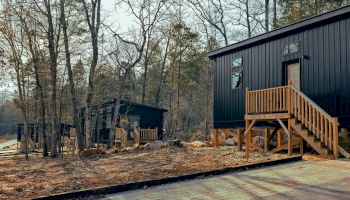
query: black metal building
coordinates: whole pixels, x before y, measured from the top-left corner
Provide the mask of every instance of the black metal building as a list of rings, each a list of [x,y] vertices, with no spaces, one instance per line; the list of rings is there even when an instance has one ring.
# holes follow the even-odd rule
[[[127,120],[129,125],[126,131],[130,131],[135,128],[149,128],[153,129],[158,128],[158,139],[162,139],[163,133],[163,122],[164,118],[163,113],[168,111],[165,109],[151,106],[128,101],[121,100],[119,113],[120,117],[117,121],[117,126],[120,127],[120,120]],[[109,99],[103,101],[98,105],[92,106],[91,114],[92,118],[91,123],[91,130],[93,134],[93,141],[102,140],[105,142],[109,140],[109,135],[111,126],[112,118],[114,114],[115,110],[115,99]],[[79,116],[80,118],[81,127],[85,127],[85,109],[81,108]]]
[[[208,54],[214,68],[214,128],[227,128],[244,127],[245,101],[245,87],[254,90],[287,85],[288,72],[293,74],[299,79],[296,87],[331,115],[338,117],[341,127],[350,128],[350,5],[318,16],[301,21],[283,28],[279,29],[213,51]]]

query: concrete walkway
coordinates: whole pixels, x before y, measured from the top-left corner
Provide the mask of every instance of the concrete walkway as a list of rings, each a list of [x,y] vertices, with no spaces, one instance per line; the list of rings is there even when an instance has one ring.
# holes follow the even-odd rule
[[[329,161],[301,161],[293,163],[236,173],[189,181],[182,182],[141,190],[131,191],[112,195],[108,195],[105,199],[118,199],[122,200],[131,199],[182,199],[184,200],[191,199],[278,199],[350,199],[350,160],[331,160]]]

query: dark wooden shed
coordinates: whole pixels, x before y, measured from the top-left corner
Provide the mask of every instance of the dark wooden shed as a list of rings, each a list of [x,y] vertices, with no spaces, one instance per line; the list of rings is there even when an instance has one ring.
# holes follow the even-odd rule
[[[120,120],[126,119],[130,122],[130,126],[136,126],[131,128],[153,129],[158,128],[158,139],[162,139],[163,135],[163,124],[164,118],[163,114],[168,111],[162,108],[146,105],[128,101],[121,100],[120,104],[121,104],[119,113],[120,113],[121,118],[119,118],[117,123],[117,127],[120,127]],[[109,140],[109,136],[111,125],[112,117],[115,111],[115,101],[117,101],[113,98],[104,100],[98,105],[92,106],[91,117],[92,115],[92,123],[91,130],[93,134],[93,139],[95,142],[99,136],[105,142]],[[80,117],[81,127],[85,127],[85,108],[81,108],[80,113]]]

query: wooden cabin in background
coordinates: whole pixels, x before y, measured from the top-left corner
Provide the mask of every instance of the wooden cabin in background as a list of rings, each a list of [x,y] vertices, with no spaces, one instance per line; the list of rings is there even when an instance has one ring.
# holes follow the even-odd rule
[[[134,130],[138,130],[142,133],[143,129],[148,129],[157,130],[155,136],[152,136],[152,140],[162,139],[163,135],[163,124],[164,118],[163,114],[168,111],[165,109],[137,103],[128,101],[121,100],[120,111],[120,117],[117,123],[117,128],[123,128],[130,139],[133,134]],[[111,99],[104,100],[98,105],[93,105],[91,111],[92,121],[91,119],[92,126],[90,127],[93,134],[91,139],[96,143],[102,143],[107,144],[110,138],[109,137],[112,120],[114,114],[115,108],[115,101],[117,101],[113,98]],[[80,119],[81,127],[85,127],[85,108],[81,108],[79,115]],[[85,135],[85,130],[83,134]]]
[[[338,158],[339,152],[346,157],[350,157],[349,151],[350,105],[350,7],[348,6],[324,14],[301,21],[296,23],[210,52],[209,57],[214,69],[214,129],[231,129],[244,128],[247,139],[248,153],[252,135],[251,130],[255,127],[267,128],[273,130],[272,134],[276,133],[277,128],[282,129],[288,138],[288,149],[290,154],[294,138],[306,142],[320,154],[326,157],[332,155]],[[274,137],[269,135],[268,140]],[[302,141],[300,145],[302,150]]]

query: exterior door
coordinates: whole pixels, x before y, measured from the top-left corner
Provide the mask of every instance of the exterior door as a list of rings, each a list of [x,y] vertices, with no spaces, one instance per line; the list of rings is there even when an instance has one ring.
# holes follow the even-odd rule
[[[287,77],[288,75],[288,81],[291,81],[291,83],[296,89],[300,90],[300,63],[294,63],[292,64],[288,64],[287,69],[288,67],[288,72]]]

